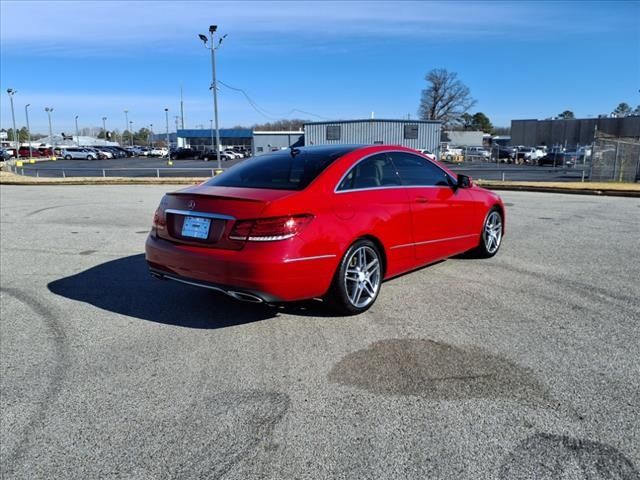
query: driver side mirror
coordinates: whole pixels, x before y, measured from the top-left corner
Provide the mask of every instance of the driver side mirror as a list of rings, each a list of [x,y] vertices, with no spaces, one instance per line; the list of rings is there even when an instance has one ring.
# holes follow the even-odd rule
[[[458,174],[457,177],[457,188],[469,188],[472,186],[472,182],[470,177],[462,174]]]

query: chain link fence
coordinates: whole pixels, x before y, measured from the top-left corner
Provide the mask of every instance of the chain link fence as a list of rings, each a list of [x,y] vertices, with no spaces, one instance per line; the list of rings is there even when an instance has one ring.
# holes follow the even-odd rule
[[[590,177],[591,181],[640,182],[640,141],[633,139],[625,139],[625,140],[602,137],[597,137],[594,142],[591,158],[591,168]]]

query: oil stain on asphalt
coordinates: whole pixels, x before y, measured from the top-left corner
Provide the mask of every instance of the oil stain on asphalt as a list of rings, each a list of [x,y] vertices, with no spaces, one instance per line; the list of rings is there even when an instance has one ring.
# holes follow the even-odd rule
[[[506,459],[501,467],[500,478],[507,480],[534,479],[541,480],[570,479],[579,479],[602,480],[606,479],[627,480],[640,480],[640,475],[629,459],[616,449],[608,445],[602,443],[543,433],[531,436],[524,440]]]
[[[328,376],[330,382],[358,388],[379,394],[420,396],[435,399],[450,400],[476,398],[493,398],[512,399],[538,406],[556,403],[549,398],[544,387],[531,370],[521,367],[506,359],[476,347],[461,348],[425,339],[389,339],[373,343],[367,348],[349,354],[334,366]]]

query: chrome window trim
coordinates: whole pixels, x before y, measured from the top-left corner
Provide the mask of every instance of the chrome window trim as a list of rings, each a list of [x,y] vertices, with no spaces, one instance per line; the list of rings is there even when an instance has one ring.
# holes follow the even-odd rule
[[[458,236],[438,239],[426,241],[403,244],[390,247],[390,249],[396,249],[409,247],[423,245],[448,241],[456,240],[479,236],[476,234],[468,234],[464,235]]]
[[[347,175],[360,163],[368,159],[373,156],[381,154],[402,153],[410,154],[422,159],[430,163],[442,171],[446,177],[454,181],[458,181],[456,179],[452,178],[450,174],[440,166],[425,156],[419,153],[408,152],[403,150],[390,150],[386,151],[372,153],[362,158],[352,165],[342,176],[337,183],[334,189],[334,194],[339,194],[351,192],[386,189],[403,188],[452,188],[452,186],[424,185],[393,185],[342,190],[338,190],[338,188]],[[396,173],[402,182],[402,180],[399,173],[396,168]],[[393,163],[393,158],[388,159]]]
[[[334,258],[338,256],[334,254],[328,254],[326,255],[322,255],[306,257],[293,258],[284,260],[284,263],[289,263],[302,261],[315,260],[321,259]]]
[[[166,209],[165,214],[169,213],[187,216],[203,217],[215,219],[226,220],[235,220],[235,217],[227,215],[212,213],[203,212],[186,210],[172,209]]]

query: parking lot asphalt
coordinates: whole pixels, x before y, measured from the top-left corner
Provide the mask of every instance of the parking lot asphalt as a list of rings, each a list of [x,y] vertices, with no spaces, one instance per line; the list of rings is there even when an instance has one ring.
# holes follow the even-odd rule
[[[149,278],[142,253],[153,212],[166,186],[111,186],[1,187],[0,192],[1,313],[0,330],[0,478],[271,479],[367,478],[530,479],[638,479],[640,463],[640,264],[639,260],[640,204],[639,199],[503,192],[507,208],[507,235],[500,253],[491,260],[451,259],[384,283],[378,302],[360,317],[333,317],[313,301],[280,308],[241,303],[205,290]]]
[[[124,159],[100,160],[91,161],[83,160],[63,160],[40,162],[33,164],[26,164],[18,169],[18,173],[31,176],[50,177],[62,177],[64,172],[64,176],[68,177],[79,176],[88,176],[153,177],[157,176],[168,177],[179,177],[183,176],[204,177],[212,176],[217,165],[217,161],[189,160],[174,160],[172,166],[167,165],[167,159],[158,158],[133,157]],[[444,164],[454,171],[485,180],[536,181],[579,181],[582,177],[583,166],[579,165],[575,168],[558,168],[546,166],[502,164],[475,162],[469,162],[461,164]],[[222,168],[228,168],[244,160],[244,158],[222,162]],[[588,177],[588,168],[585,173]]]

